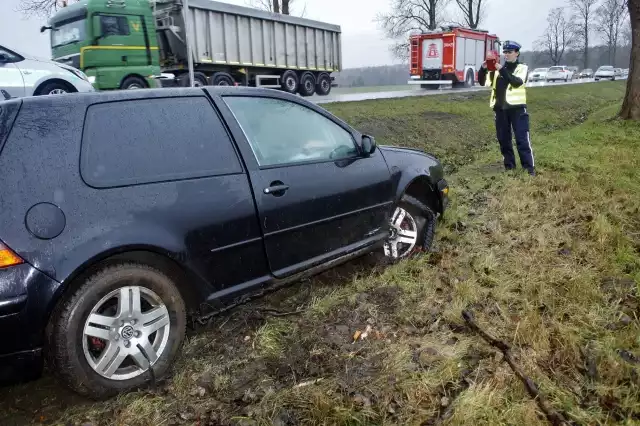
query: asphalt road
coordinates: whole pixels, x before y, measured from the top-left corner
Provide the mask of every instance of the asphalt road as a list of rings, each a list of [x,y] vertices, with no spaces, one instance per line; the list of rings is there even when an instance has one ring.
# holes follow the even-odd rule
[[[469,88],[454,88],[448,87],[436,90],[424,89],[412,86],[402,90],[355,93],[351,93],[331,94],[325,97],[315,95],[308,99],[317,104],[336,102],[344,102],[407,97],[435,95],[446,93],[464,93],[488,90],[488,88],[477,86]],[[528,87],[541,87],[574,84],[596,83],[594,79],[582,78],[567,82],[555,82],[551,83],[545,82],[530,82],[525,85]],[[626,80],[626,77],[616,79],[619,80]]]

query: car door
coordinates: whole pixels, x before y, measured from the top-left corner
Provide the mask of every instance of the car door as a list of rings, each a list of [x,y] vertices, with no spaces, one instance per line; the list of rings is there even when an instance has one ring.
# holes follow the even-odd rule
[[[228,117],[248,168],[256,202],[267,255],[272,273],[279,278],[308,268],[383,240],[388,234],[388,216],[393,199],[390,172],[379,150],[369,156],[361,155],[355,140],[361,136],[344,124],[319,108],[306,103],[282,98],[275,94],[262,96],[250,95],[221,97],[221,108]]]
[[[0,47],[0,89],[4,90],[12,97],[23,97],[25,94],[24,80],[20,69],[16,66],[16,62],[20,62],[23,58],[11,51],[1,46]],[[1,95],[0,100],[4,99]]]

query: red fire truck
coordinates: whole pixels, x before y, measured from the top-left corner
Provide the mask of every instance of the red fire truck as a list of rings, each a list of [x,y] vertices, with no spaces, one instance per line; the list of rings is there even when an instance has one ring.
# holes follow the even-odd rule
[[[478,71],[490,52],[497,58],[500,50],[500,42],[497,36],[482,30],[477,30],[459,27],[449,27],[436,31],[428,32],[410,36],[410,79],[407,84],[419,85],[423,88],[431,88],[436,89],[444,85],[450,85],[472,87],[478,79]]]

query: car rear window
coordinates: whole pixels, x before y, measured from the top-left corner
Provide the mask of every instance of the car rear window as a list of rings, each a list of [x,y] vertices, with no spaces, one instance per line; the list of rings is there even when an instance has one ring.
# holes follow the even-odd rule
[[[240,161],[225,128],[206,97],[185,97],[135,100],[91,105],[87,111],[83,136],[81,158],[81,171],[83,179],[90,185],[96,187],[113,187],[229,174],[242,173]]]
[[[559,71],[563,70],[563,67],[551,67],[550,70],[553,71]]]
[[[8,101],[0,102],[0,154],[1,154],[5,142],[10,132],[18,112],[22,103],[22,100],[10,100]]]

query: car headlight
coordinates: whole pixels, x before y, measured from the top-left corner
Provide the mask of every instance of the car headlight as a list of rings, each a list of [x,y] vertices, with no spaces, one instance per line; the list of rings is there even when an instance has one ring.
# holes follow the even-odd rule
[[[96,76],[88,76],[87,78],[90,83],[93,84],[94,84],[96,80]]]
[[[76,76],[77,77],[85,81],[90,82],[90,81],[86,74],[81,71],[77,69],[67,68],[63,68],[66,70],[70,72]]]

